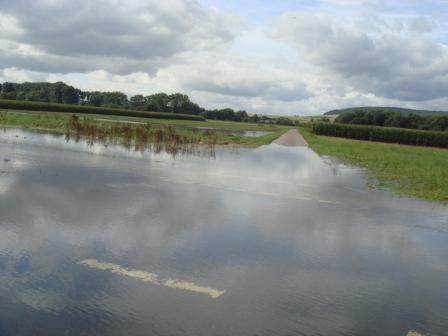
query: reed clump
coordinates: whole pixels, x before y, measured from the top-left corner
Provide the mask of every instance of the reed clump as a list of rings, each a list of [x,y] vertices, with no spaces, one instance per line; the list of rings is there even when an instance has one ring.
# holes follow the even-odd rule
[[[6,112],[0,112],[0,123],[5,124],[7,124],[8,117],[8,113]]]
[[[204,131],[193,129],[182,129],[169,126],[155,127],[148,124],[137,125],[129,124],[96,123],[85,119],[80,119],[77,115],[73,115],[69,120],[66,131],[66,136],[68,140],[73,135],[78,142],[81,138],[86,140],[91,144],[98,141],[106,144],[113,143],[119,143],[128,148],[134,147],[135,150],[144,151],[148,149],[152,149],[156,152],[165,151],[172,154],[183,153],[193,153],[199,147],[207,147],[210,151],[218,142],[218,135],[214,132],[208,130]]]

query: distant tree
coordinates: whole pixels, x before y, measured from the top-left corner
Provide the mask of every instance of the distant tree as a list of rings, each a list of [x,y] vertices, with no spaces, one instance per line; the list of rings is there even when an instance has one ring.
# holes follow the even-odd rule
[[[235,116],[234,121],[247,121],[248,119],[248,115],[246,111],[244,110],[240,110],[235,113]]]
[[[391,127],[415,129],[442,131],[448,130],[448,116],[433,116],[435,115],[424,116],[413,113],[405,115],[393,110],[383,109],[376,110],[357,110],[339,115],[336,119],[337,123],[370,125]]]
[[[79,90],[75,89],[74,87],[65,85],[62,89],[61,98],[62,103],[67,104],[77,104],[79,101]]]
[[[16,84],[8,82],[5,82],[2,87],[2,93],[1,98],[6,99],[16,99],[17,93],[15,88]]]
[[[386,119],[384,123],[384,126],[391,127],[401,127],[402,123],[402,116],[398,113],[391,113]]]
[[[146,96],[140,95],[136,95],[128,99],[127,95],[118,91],[111,92],[93,91],[83,91],[60,81],[55,83],[49,83],[45,82],[37,83],[26,82],[21,84],[6,82],[0,85],[0,98],[5,99],[14,99],[45,102],[88,105],[100,107],[129,108],[158,112],[165,112],[180,113],[196,115],[201,115],[209,119],[240,121],[255,122],[263,121],[267,123],[286,122],[286,121],[272,119],[265,116],[261,116],[255,115],[249,116],[247,112],[243,110],[235,111],[230,108],[208,110],[191,101],[188,95],[180,93],[167,94],[162,92]]]
[[[97,106],[101,106],[103,103],[103,97],[102,93],[98,91],[93,91],[95,92],[87,92],[86,95],[86,102],[88,105]]]
[[[63,101],[62,96],[62,92],[65,85],[63,82],[56,82],[58,83],[54,83],[50,90],[50,101],[56,103],[62,103]]]
[[[103,104],[104,106],[113,107],[122,107],[128,104],[127,95],[124,94],[124,93],[116,91],[112,92],[102,92],[103,98]]]
[[[139,108],[145,106],[147,102],[146,98],[143,95],[139,94],[141,95],[136,95],[131,97],[129,100],[131,107]]]
[[[165,93],[155,93],[157,94],[153,94],[146,97],[147,103],[147,109],[148,111],[161,112],[169,112],[168,101],[169,103],[169,96]]]

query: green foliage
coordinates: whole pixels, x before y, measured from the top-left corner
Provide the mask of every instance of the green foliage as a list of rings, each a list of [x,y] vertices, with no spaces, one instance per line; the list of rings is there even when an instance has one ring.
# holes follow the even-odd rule
[[[9,100],[0,100],[0,108],[7,109],[39,111],[60,112],[64,112],[84,114],[115,115],[133,117],[149,118],[168,119],[194,120],[201,121],[206,120],[200,116],[170,113],[148,112],[132,110],[109,108],[86,106],[79,105],[59,104],[36,102]]]
[[[336,118],[335,122],[339,123],[364,125],[381,126],[402,128],[417,129],[440,131],[448,131],[448,115],[420,115],[412,113],[408,114],[402,114],[398,112],[385,109],[371,109],[367,110],[359,109],[341,114]]]
[[[279,117],[274,119],[275,120],[277,124],[282,125],[289,126],[293,126],[296,124],[291,119],[284,117]]]
[[[248,115],[246,111],[239,111],[235,112],[234,110],[229,108],[224,108],[226,109],[216,110],[205,110],[201,112],[201,115],[208,119],[217,120],[222,120],[243,121],[249,121],[250,117]]]
[[[406,129],[370,126],[350,125],[334,123],[314,123],[312,126],[312,132],[318,135],[324,135],[361,140],[403,144],[412,145],[448,148],[448,132],[443,132],[427,131]]]
[[[368,106],[366,107],[356,107],[334,110],[324,113],[324,115],[340,115],[357,111],[363,111],[367,112],[381,110],[383,111],[394,112],[404,115],[414,114],[422,116],[441,115],[448,115],[448,111],[441,111],[423,110],[413,109],[394,107],[378,107]]]
[[[92,92],[84,92],[83,95],[84,99],[82,103],[98,107],[102,106],[103,107],[111,107],[115,108],[124,107],[129,103],[127,97],[124,93],[118,92],[103,92],[96,91]]]
[[[130,104],[132,108],[140,108],[144,107],[147,103],[147,99],[142,95],[136,95],[132,97],[131,97],[129,101]]]
[[[64,104],[69,104],[109,108],[131,109],[140,111],[173,113],[193,115],[200,115],[209,119],[239,121],[248,121],[250,118],[245,111],[235,111],[229,108],[220,110],[206,110],[190,100],[187,95],[180,93],[169,94],[163,93],[158,93],[146,96],[140,95],[136,95],[128,99],[127,95],[121,92],[82,91],[66,84],[62,82],[52,83],[33,83],[27,82],[22,84],[5,82],[0,87],[0,99],[17,100]]]
[[[0,99],[12,99],[32,101],[49,102],[69,104],[78,104],[81,95],[81,91],[62,82],[52,83],[40,82],[42,83],[32,83],[28,82],[20,84],[15,83],[5,82],[2,86],[0,92]]]
[[[263,117],[258,118],[258,123],[267,124],[274,124],[286,126],[295,126],[295,122],[292,120],[288,118],[284,117],[276,117],[274,118],[266,116],[261,116]]]
[[[208,110],[191,101],[187,95],[180,93],[167,94],[165,93],[157,93],[146,96],[140,94],[133,96],[128,99],[127,95],[121,92],[82,91],[66,84],[62,82],[52,83],[31,83],[27,82],[22,84],[6,82],[0,85],[0,99],[32,101],[46,103],[68,104],[108,108],[109,109],[114,108],[126,110],[171,113],[201,116],[206,119],[219,120],[226,120],[240,122],[258,122],[259,120],[264,123],[283,125],[291,125],[295,124],[286,118],[270,118],[266,116],[260,117],[256,115],[250,116],[245,110],[236,111],[230,108]],[[80,113],[70,108],[64,108],[64,111]]]

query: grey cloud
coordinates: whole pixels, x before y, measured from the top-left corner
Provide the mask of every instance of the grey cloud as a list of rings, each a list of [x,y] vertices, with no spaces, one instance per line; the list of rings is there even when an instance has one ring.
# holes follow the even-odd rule
[[[434,23],[430,21],[430,20],[424,17],[420,17],[409,20],[408,25],[411,31],[413,31],[419,33],[427,33],[432,32],[434,27]]]
[[[16,68],[33,70],[41,72],[58,73],[66,73],[68,68],[73,72],[85,72],[92,71],[93,67],[88,65],[85,61],[72,58],[67,58],[65,59],[60,57],[49,55],[25,55],[10,53],[0,49],[0,63],[2,68],[9,68],[16,67]]]
[[[39,56],[35,55],[30,61],[21,63],[33,67],[28,69],[39,71],[47,71],[45,64],[50,62],[37,58],[51,58],[59,55],[66,59],[55,59],[60,65],[51,64],[50,68],[63,68],[65,72],[86,70],[91,68],[103,69],[105,63],[109,72],[130,73],[136,70],[136,66],[143,66],[137,71],[146,71],[145,64],[159,62],[163,59],[167,59],[186,51],[202,50],[221,46],[235,38],[239,28],[239,21],[233,17],[227,16],[205,7],[193,0],[167,0],[163,1],[149,0],[112,1],[88,0],[70,1],[66,0],[52,1],[39,0],[35,1],[20,0],[14,1],[0,0],[0,14],[12,16],[17,23],[20,33],[0,32],[1,38],[33,46],[43,53]],[[67,60],[76,58],[79,60]]]
[[[17,68],[49,73],[64,73],[77,72],[82,73],[94,71],[100,69],[116,74],[123,75],[135,72],[144,72],[152,74],[161,66],[166,65],[166,60],[160,58],[156,58],[148,60],[127,59],[123,57],[115,57],[95,56],[83,57],[61,56],[49,54],[31,55],[17,54],[17,53],[0,50],[0,68],[16,67]]]
[[[335,22],[328,17],[322,17],[311,15],[290,14],[279,18],[275,21],[272,35],[277,38],[285,39],[296,46],[301,56],[309,62],[320,67],[333,74],[336,81],[341,81],[359,91],[394,99],[420,101],[433,99],[445,96],[448,89],[448,51],[447,47],[431,41],[420,34],[416,35],[411,34],[405,35],[385,31],[379,27],[378,31],[367,31],[361,22],[349,19],[350,25]]]
[[[295,83],[294,88],[289,88],[281,84],[278,84],[273,81],[254,80],[250,81],[237,81],[239,80],[223,83],[218,83],[212,79],[208,80],[204,79],[196,82],[192,82],[188,84],[189,88],[193,90],[209,92],[214,93],[231,96],[247,97],[251,98],[256,97],[263,97],[269,99],[288,101],[298,101],[310,97],[311,94],[303,83]]]
[[[192,61],[186,66],[176,66],[169,71],[176,74],[181,86],[190,91],[203,92],[207,92],[220,95],[252,99],[255,98],[262,98],[268,100],[299,101],[310,97],[312,94],[307,85],[303,76],[296,75],[296,66],[284,65],[266,61],[260,65],[261,60],[249,60],[237,57],[227,54],[225,60],[221,60],[217,61],[215,55],[205,55],[199,60]]]

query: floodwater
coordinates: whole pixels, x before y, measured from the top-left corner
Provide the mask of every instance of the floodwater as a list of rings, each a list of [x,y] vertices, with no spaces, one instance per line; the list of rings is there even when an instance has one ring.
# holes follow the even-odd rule
[[[448,335],[448,209],[444,205],[396,197],[387,192],[369,190],[362,171],[321,158],[307,148],[282,147],[274,144],[256,149],[219,148],[213,157],[134,152],[118,146],[69,142],[59,136],[12,130],[0,131],[0,335],[374,335],[406,335],[412,331],[425,335]]]
[[[255,131],[241,130],[237,131],[229,129],[218,128],[202,126],[196,126],[192,127],[188,127],[186,128],[191,128],[203,130],[208,130],[216,132],[225,133],[233,135],[251,137],[258,137],[272,133],[273,132],[267,131]]]
[[[230,129],[217,128],[204,126],[177,126],[182,127],[190,129],[209,130],[215,132],[223,133],[240,136],[253,137],[258,137],[272,133],[273,132],[267,131],[253,131],[241,130],[237,131]],[[96,118],[95,120],[103,122],[125,124],[132,124],[145,125],[148,123],[142,122],[131,121],[119,120],[114,120],[102,118]]]

